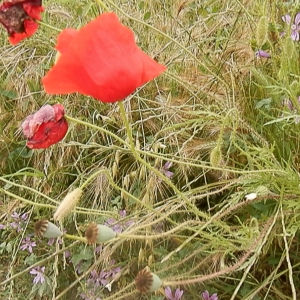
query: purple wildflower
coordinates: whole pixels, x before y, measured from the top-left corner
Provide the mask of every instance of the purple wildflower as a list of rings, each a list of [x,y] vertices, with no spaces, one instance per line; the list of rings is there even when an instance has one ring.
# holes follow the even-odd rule
[[[87,280],[88,283],[92,285],[96,288],[100,286],[100,285],[105,286],[108,282],[107,278],[109,277],[109,273],[107,272],[102,271],[98,274],[99,273],[95,270],[94,270],[90,272],[91,278]]]
[[[65,251],[64,254],[65,258],[70,258],[72,254],[71,253],[69,250]]]
[[[116,267],[111,269],[106,273],[108,273],[108,277],[110,277],[114,278],[117,274],[121,272],[121,267]],[[109,265],[112,266],[116,263],[115,262],[114,260],[111,260]]]
[[[294,107],[294,106],[291,100],[287,98],[286,98],[282,100],[282,105],[288,108],[289,110],[295,112],[293,113],[297,113],[297,109],[295,108]],[[300,119],[299,116],[296,116],[294,122],[295,120],[295,124],[296,124],[300,123]],[[297,100],[298,100],[298,104],[300,105],[300,95]]]
[[[99,245],[99,246],[95,248],[95,253],[97,254],[101,253],[102,249],[103,249],[102,245]]]
[[[210,296],[208,291],[207,290],[203,292],[202,295],[203,300],[218,300],[218,298],[217,293],[215,293]]]
[[[175,292],[174,297],[173,295],[170,287],[166,287],[165,290],[165,294],[167,298],[167,299],[172,300],[177,300],[181,299],[181,298],[183,294],[183,290],[180,290],[180,288],[177,288]]]
[[[36,242],[31,242],[31,241],[30,237],[26,237],[26,238],[22,240],[22,245],[20,247],[21,250],[26,250],[26,248],[29,252],[30,253],[34,252],[33,251],[33,249],[32,248],[36,246]]]
[[[173,163],[171,162],[166,162],[162,168],[161,167],[161,172],[165,174],[164,175],[170,179],[171,179],[171,178],[174,174],[175,173],[168,170],[171,168],[171,167]]]
[[[45,267],[43,267],[37,266],[37,267],[32,269],[29,273],[33,275],[36,275],[34,279],[33,278],[33,283],[36,284],[38,284],[40,281],[41,285],[45,280],[44,275]]]
[[[294,19],[294,21],[292,24],[292,19],[290,15],[288,14],[287,14],[284,16],[282,16],[282,20],[286,23],[291,26],[291,36],[292,40],[297,41],[299,40],[300,21],[300,13],[297,13]]]
[[[270,58],[271,56],[269,53],[262,50],[258,50],[255,52],[255,56],[258,58]]]
[[[0,224],[0,230],[5,229],[7,227],[3,224]]]
[[[131,220],[129,220],[125,222],[121,220],[118,224],[114,224],[118,222],[118,221],[112,218],[110,218],[106,220],[104,224],[105,225],[111,228],[114,232],[119,233],[120,233],[125,229],[130,226],[135,222]],[[125,210],[121,210],[119,213],[119,214],[121,217],[121,219],[126,217],[126,212]]]
[[[23,213],[21,216],[19,213],[15,212],[11,215],[11,217],[15,222],[10,223],[10,225],[12,228],[17,230],[17,232],[23,231],[22,230],[22,226],[27,219],[28,217],[28,213]]]

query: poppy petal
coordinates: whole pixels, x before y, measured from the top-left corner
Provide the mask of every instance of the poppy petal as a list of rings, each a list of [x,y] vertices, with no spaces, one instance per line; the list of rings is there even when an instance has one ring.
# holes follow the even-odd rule
[[[57,48],[61,53],[57,63],[47,74],[42,81],[47,93],[54,94],[64,94],[76,92],[91,96],[103,102],[113,102],[121,100],[130,94],[138,87],[157,76],[167,68],[157,63],[142,51],[135,43],[134,36],[131,30],[121,24],[114,13],[105,13],[94,20],[78,31],[69,32],[70,28],[64,31],[59,36]],[[71,37],[71,42],[66,40],[69,34]]]
[[[76,30],[72,28],[69,28],[64,30],[59,34],[57,42],[56,49],[62,54],[66,53],[69,48],[69,47],[73,42],[73,38],[75,38],[77,34],[77,30]]]
[[[28,14],[28,16],[32,18],[33,19],[37,20],[41,20],[41,12],[45,11],[44,10],[44,7],[40,6],[42,5],[42,1],[40,0],[36,0],[38,1],[29,1],[24,3],[23,6],[24,11]]]
[[[66,120],[64,118],[57,122],[53,121],[51,121],[47,122],[40,125],[37,131],[33,136],[32,138],[27,141],[27,147],[33,149],[43,149],[47,148],[56,143],[62,140],[67,132],[68,128],[68,124]]]
[[[0,20],[1,22],[7,30],[9,35],[9,40],[12,45],[16,44],[20,41],[34,34],[38,30],[38,25],[35,20],[41,20],[41,14],[44,10],[41,0],[8,0],[3,2],[0,6]]]
[[[15,45],[24,39],[29,37],[33,35],[37,30],[38,28],[38,24],[31,20],[25,20],[24,23],[24,27],[26,23],[26,32],[20,33],[14,33],[10,36],[9,37],[9,42],[13,45]]]

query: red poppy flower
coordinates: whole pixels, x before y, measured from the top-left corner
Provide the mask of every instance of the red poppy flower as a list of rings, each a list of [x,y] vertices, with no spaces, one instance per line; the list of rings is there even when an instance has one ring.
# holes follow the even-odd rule
[[[41,19],[40,13],[44,11],[44,8],[40,5],[42,5],[42,0],[8,0],[0,3],[0,21],[7,30],[9,35],[9,40],[11,44],[15,45],[20,41],[32,35],[37,31],[38,25],[35,21]]]
[[[52,106],[48,105],[43,106],[40,110],[33,114],[27,117],[23,122],[21,126],[24,134],[27,138],[27,147],[32,149],[36,149],[47,148],[63,139],[68,129],[68,124],[64,116],[64,107],[60,104],[56,104]]]
[[[166,69],[166,67],[157,63],[146,54],[136,45],[133,32],[128,28],[122,25],[114,13],[105,13],[89,23],[84,27],[79,30],[71,29],[67,29],[60,33],[56,47],[60,55],[57,62],[42,80],[44,86],[47,93],[52,94],[66,94],[76,92],[91,96],[103,102],[115,102],[123,99],[130,94],[138,87],[142,85],[156,77]]]

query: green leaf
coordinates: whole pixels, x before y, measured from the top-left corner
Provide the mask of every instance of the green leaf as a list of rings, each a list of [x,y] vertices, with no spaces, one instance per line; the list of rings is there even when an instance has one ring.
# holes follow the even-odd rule
[[[148,20],[150,18],[151,14],[149,11],[145,13],[144,17],[144,21]]]
[[[14,99],[19,95],[14,91],[0,91],[0,94],[9,99]]]

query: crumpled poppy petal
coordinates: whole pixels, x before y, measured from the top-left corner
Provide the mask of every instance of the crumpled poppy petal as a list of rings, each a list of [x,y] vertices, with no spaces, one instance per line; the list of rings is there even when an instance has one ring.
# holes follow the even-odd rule
[[[44,10],[44,7],[40,6],[42,5],[42,1],[40,0],[36,0],[32,1],[28,1],[24,2],[23,7],[26,12],[30,18],[37,20],[41,20],[41,12],[45,11]]]
[[[5,0],[0,6],[0,21],[6,29],[8,31],[10,43],[14,45],[20,41],[34,34],[38,30],[38,25],[35,20],[41,20],[41,12],[45,11],[42,5],[42,0]]]
[[[22,123],[22,129],[24,134],[27,138],[31,138],[35,133],[38,129],[41,124],[47,122],[51,120],[54,120],[55,116],[55,111],[51,105],[45,105],[34,114],[31,115],[26,118]]]
[[[32,149],[48,148],[50,146],[60,141],[64,137],[67,132],[68,128],[68,124],[64,116],[64,109],[63,105],[59,104],[52,105],[45,105],[36,112],[34,114],[30,115],[23,121],[21,126],[24,134],[27,138],[27,146]]]
[[[41,124],[36,132],[32,137],[32,138],[28,140],[26,144],[28,148],[33,149],[43,149],[47,148],[56,143],[62,140],[67,132],[68,128],[68,124],[66,120],[63,117],[59,122],[54,121],[50,121],[46,123]]]
[[[13,35],[9,36],[9,41],[12,45],[16,45],[18,43],[22,40],[31,36],[36,32],[38,28],[38,24],[35,22],[29,19],[25,20],[24,21],[24,25],[26,32],[18,33],[14,33]]]
[[[114,13],[105,13],[94,20],[78,31],[73,30],[72,33],[64,31],[59,35],[57,49],[62,53],[56,64],[47,74],[42,81],[46,92],[52,94],[64,94],[76,92],[91,96],[103,102],[115,102],[123,99],[130,94],[138,87],[157,76],[167,68],[157,63],[142,51],[135,43],[134,36],[131,30],[121,24]],[[67,44],[66,39],[69,34],[72,36],[71,41]]]

